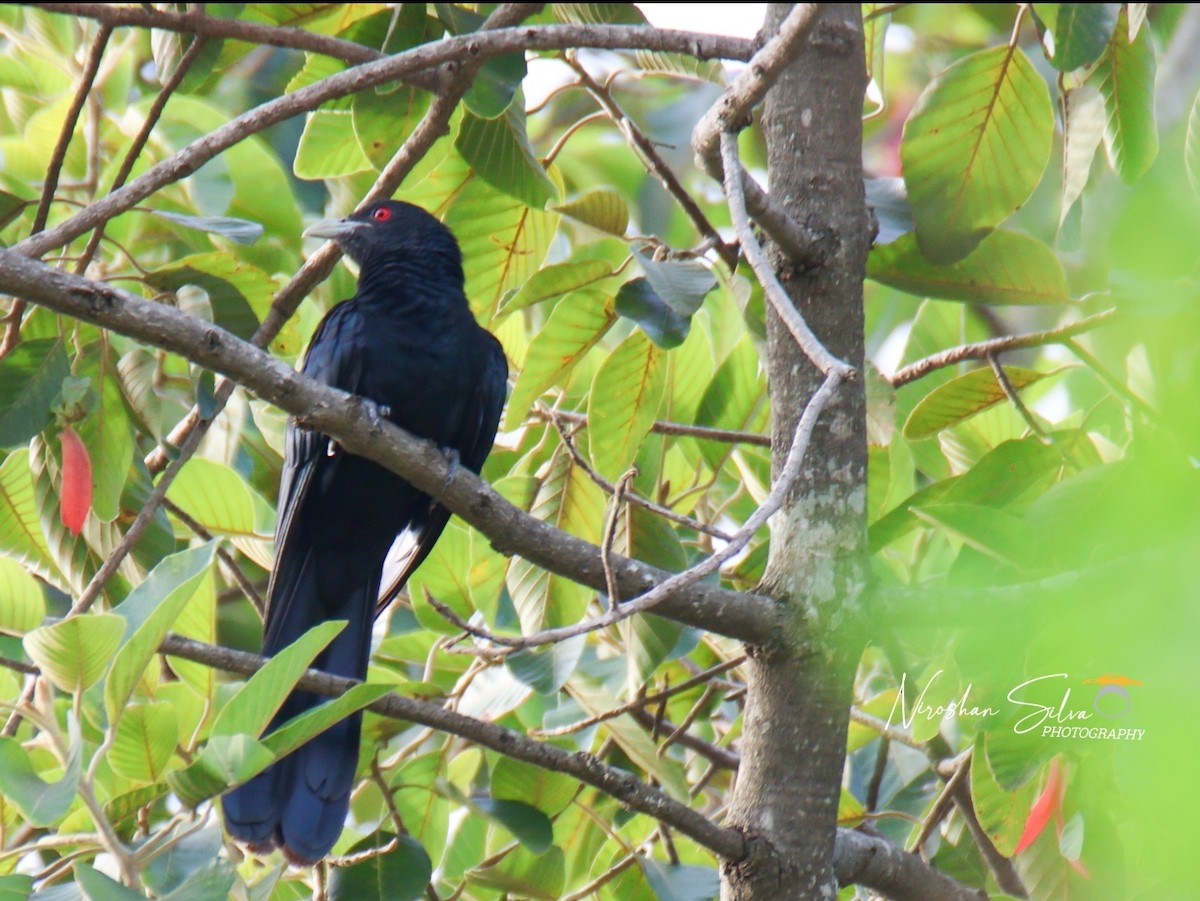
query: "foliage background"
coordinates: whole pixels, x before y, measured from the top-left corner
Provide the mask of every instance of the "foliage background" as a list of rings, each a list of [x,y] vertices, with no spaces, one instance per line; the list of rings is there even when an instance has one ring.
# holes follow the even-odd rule
[[[1050,825],[1014,860],[1033,898],[1168,897],[1185,884],[1185,813],[1200,796],[1189,759],[1196,742],[1197,361],[1195,67],[1184,60],[1193,17],[1180,5],[1111,4],[919,5],[865,9],[871,85],[865,153],[880,230],[867,285],[872,590],[840,818],[908,846],[920,835],[937,868],[997,892],[996,855],[1013,856],[1040,797]],[[253,740],[288,679],[229,680],[201,664],[153,655],[164,632],[255,651],[259,628],[250,585],[262,590],[269,569],[283,414],[238,389],[91,611],[59,623],[118,545],[154,484],[146,460],[191,408],[213,409],[213,377],[176,356],[34,306],[6,340],[0,371],[0,645],[0,698],[17,705],[33,664],[47,676],[15,734],[0,741],[0,889],[46,897],[116,897],[114,847],[127,851],[140,889],[177,899],[306,897],[312,876],[221,850],[208,799],[262,765],[269,744]],[[664,54],[583,52],[555,66],[571,86],[526,114],[518,55],[491,60],[398,195],[443,217],[462,242],[473,310],[502,339],[515,375],[503,433],[483,475],[510,501],[596,544],[615,505],[606,489],[637,463],[629,488],[692,519],[681,526],[632,505],[612,517],[613,548],[675,572],[705,557],[716,541],[695,523],[733,533],[770,488],[761,290],[744,264],[731,273],[614,121],[617,103],[717,229],[730,236],[725,200],[690,162],[690,131],[724,86],[721,66]],[[690,689],[548,741],[593,752],[715,817],[728,799],[742,706],[738,642],[653,616],[501,660],[461,653],[460,629],[426,601],[426,591],[464,618],[501,633],[574,623],[604,604],[594,591],[491,548],[486,538],[456,519],[389,618],[369,681],[523,731],[560,729],[703,674]],[[592,788],[447,735],[368,713],[361,786],[341,853],[402,826],[408,833],[387,853],[335,871],[324,891],[358,898],[372,880],[395,897],[419,897],[431,879],[440,897],[704,898],[716,892],[712,852]],[[86,273],[162,300],[248,338],[309,251],[298,235],[314,216],[346,213],[364,196],[431,102],[419,87],[368,89],[260,132],[110,222]],[[34,232],[43,183],[98,26],[89,20],[10,5],[0,8],[0,239],[9,247]],[[190,37],[131,27],[114,31],[62,163],[50,227],[107,191],[163,83],[188,50]],[[214,39],[199,49],[134,164],[135,175],[246,110],[346,67],[331,57]],[[392,53],[480,25],[475,11],[446,6],[207,4],[207,14],[303,28]],[[1058,672],[1068,677],[1036,702],[1090,711],[1097,676],[1120,673],[1136,681],[1122,726],[1146,730],[1140,742],[1017,737],[1010,688]],[[998,336],[1041,332],[1098,315],[1092,328],[1000,356],[1025,405],[1015,404],[979,356],[906,382],[903,367],[935,353]],[[61,523],[61,429],[78,431],[92,459],[92,509],[78,537]],[[902,685],[999,709],[997,716],[917,720],[903,736],[883,730]],[[354,289],[341,266],[269,344],[279,358],[295,361],[324,310]],[[641,20],[632,6],[555,4],[530,21]],[[769,552],[765,529],[721,576],[727,587],[753,589]],[[939,804],[948,766],[973,747],[969,801],[948,814]],[[731,441],[651,430],[655,420],[738,432]],[[761,136],[751,129],[740,142],[745,162],[762,174]],[[82,237],[46,260],[74,269],[88,243]],[[302,667],[303,648],[279,666]]]

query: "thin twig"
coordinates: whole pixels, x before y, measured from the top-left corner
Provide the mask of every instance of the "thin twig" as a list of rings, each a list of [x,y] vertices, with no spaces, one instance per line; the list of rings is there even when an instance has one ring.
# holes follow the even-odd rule
[[[206,45],[207,39],[199,36],[186,51],[168,80],[159,91],[147,112],[141,128],[133,140],[109,189],[110,194],[125,184],[162,114],[169,99],[178,88]],[[83,274],[93,258],[104,236],[107,222],[101,222],[93,232],[75,268],[76,274]],[[126,251],[126,255],[133,261],[133,256]]]
[[[611,563],[613,543],[617,533],[617,528],[626,494],[632,481],[640,473],[635,465],[629,468],[619,479],[612,494],[609,512],[604,526],[601,543],[601,560],[605,575],[606,589],[610,609],[620,603],[616,579]]]
[[[762,447],[770,447],[770,437],[764,434],[681,423],[669,421],[656,420],[651,427],[652,432],[665,435],[690,437],[724,443],[739,443]],[[535,407],[532,414],[547,421],[558,418],[573,424],[586,424],[586,414],[560,410],[553,410]]]
[[[775,35],[759,50],[718,101],[710,109],[693,130],[692,143],[698,165],[718,182],[728,179],[723,170],[719,140],[721,133],[739,131],[749,123],[752,108],[760,101],[798,49],[802,40],[816,18],[817,4],[796,4]],[[796,221],[738,166],[737,170],[747,203],[755,218],[797,265],[810,268],[822,262],[827,236]]]
[[[630,853],[593,880],[578,890],[562,897],[561,901],[581,901],[591,896],[606,884],[610,882],[638,861],[638,854]]]
[[[574,625],[544,630],[528,636],[518,637],[499,636],[457,618],[456,625],[476,636],[511,648],[525,648],[554,643],[613,625],[635,614],[649,611],[672,594],[685,590],[719,569],[723,563],[740,552],[754,535],[781,506],[800,471],[805,453],[818,418],[843,379],[838,369],[831,369],[820,388],[813,395],[799,420],[785,463],[767,497],[725,546],[689,569],[670,577],[639,596],[592,619]]]
[[[700,234],[711,243],[731,272],[736,268],[738,255],[735,247],[726,243],[696,202],[658,152],[655,144],[625,112],[616,101],[607,85],[601,85],[594,80],[573,53],[564,55],[566,63],[578,73],[581,82],[623,135],[650,173],[656,177],[667,192],[672,196]]]
[[[554,424],[562,442],[575,464],[597,485],[608,494],[615,495],[618,487],[606,479],[594,469],[578,449],[572,437],[563,426],[562,420],[584,423],[587,416],[580,414],[567,414],[560,411],[547,409],[538,413]],[[732,535],[716,527],[679,513],[631,491],[625,491],[624,498],[629,504],[643,508],[667,520],[702,533],[707,534],[724,541],[730,540]]]
[[[731,132],[723,132],[720,137],[721,155],[726,176],[724,185],[734,226],[744,253],[760,282],[769,303],[810,361],[824,374],[837,373],[842,380],[856,378],[856,370],[830,353],[813,333],[778,281],[771,266],[751,229],[746,208],[736,134]]]
[[[921,827],[916,837],[910,844],[908,850],[914,853],[918,852],[944,819],[949,815],[954,806],[953,795],[956,788],[963,781],[970,769],[972,752],[970,749],[953,762],[951,774],[944,784],[940,793],[921,823]]]
[[[936,353],[908,365],[896,371],[888,380],[893,387],[899,387],[921,378],[934,371],[971,359],[984,360],[991,354],[1058,343],[1070,344],[1066,339],[1109,323],[1117,316],[1117,310],[1112,308],[1058,328],[1017,336],[1006,336],[960,346]]]
[[[684,718],[666,737],[656,750],[656,756],[661,757],[665,754],[669,747],[686,734],[688,730],[707,704],[719,690],[714,685],[706,685],[701,696],[691,708]]]
[[[553,25],[495,29],[497,30],[450,37],[337,73],[245,112],[157,164],[119,190],[100,199],[56,227],[19,243],[12,249],[33,258],[65,244],[89,230],[123,212],[166,185],[187,177],[226,149],[279,122],[312,111],[324,103],[392,81],[412,82],[415,73],[449,63],[457,67],[464,58],[479,62],[508,53],[533,50],[558,50],[570,47],[589,47],[597,49],[638,49],[683,52],[702,58],[743,58],[750,42],[689,32],[614,25]]]
[[[1044,443],[1048,441],[1044,428],[1038,423],[1022,399],[1000,363],[997,354],[988,354],[987,360],[998,383],[1004,392],[1007,398],[1017,410],[1033,433],[1042,439]]]
[[[265,601],[254,585],[241,568],[234,557],[225,547],[218,545],[216,551],[217,556],[225,565],[247,599],[251,601],[261,615],[265,615]],[[173,502],[164,498],[163,503],[164,508],[178,519],[202,541],[212,541],[214,536],[202,524]]]
[[[543,737],[556,737],[574,733],[602,722],[663,701],[700,685],[708,684],[712,678],[737,667],[747,660],[745,654],[734,659],[715,665],[676,685],[653,694],[642,696],[628,703],[568,725],[554,729],[532,729],[531,734]]]

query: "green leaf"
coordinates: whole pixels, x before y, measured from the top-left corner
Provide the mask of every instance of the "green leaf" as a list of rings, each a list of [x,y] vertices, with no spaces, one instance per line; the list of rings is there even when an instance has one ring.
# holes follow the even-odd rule
[[[91,901],[143,901],[144,897],[141,893],[135,892],[103,873],[85,864],[77,862],[74,867],[77,882],[84,893],[85,898]]]
[[[636,257],[654,291],[674,310],[682,316],[689,317],[699,309],[704,299],[717,283],[716,278],[707,267],[695,260],[657,260],[647,254],[635,251]]]
[[[919,518],[952,534],[974,549],[1004,564],[1020,569],[1022,560],[1028,559],[1034,543],[1033,529],[1020,518],[992,507],[961,504],[940,504],[926,507],[913,506],[911,511]]]
[[[249,679],[219,711],[210,731],[211,736],[230,736],[243,733],[253,735],[261,733],[297,682],[316,657],[345,627],[345,620],[333,620],[317,625],[273,657]]]
[[[33,877],[25,875],[15,874],[14,875],[0,876],[0,901],[25,901],[33,895]]]
[[[586,193],[575,199],[553,207],[556,211],[605,233],[623,238],[628,227],[629,215],[627,204],[623,196],[617,192],[605,190],[597,190]]]
[[[262,236],[264,229],[261,223],[234,217],[220,216],[196,216],[161,210],[147,210],[154,215],[190,229],[219,235],[239,245],[249,245],[254,243]]]
[[[1116,28],[1122,3],[1062,3],[1059,8],[1054,34],[1055,53],[1051,61],[1056,68],[1065,72],[1091,64],[1103,53]]]
[[[372,168],[371,162],[364,153],[355,134],[351,110],[331,110],[321,109],[309,114],[297,150],[293,166],[294,173],[298,179],[313,180],[340,177],[366,171]]]
[[[639,277],[622,284],[613,303],[617,313],[636,322],[655,344],[664,349],[671,349],[685,342],[690,330],[691,318],[678,312],[655,291],[648,279]]]
[[[1114,171],[1128,185],[1138,180],[1152,164],[1158,153],[1158,138],[1155,117],[1155,61],[1153,47],[1146,35],[1139,41],[1130,41],[1127,14],[1122,11],[1108,48],[1088,81],[1103,95],[1107,121],[1104,136],[1107,153]]]
[[[571,777],[541,768],[535,765],[508,757],[501,757],[492,769],[491,778],[491,795],[498,800],[520,801],[527,805],[531,805],[550,817],[558,815],[569,804],[579,791],[579,783]]]
[[[563,298],[555,307],[545,325],[535,336],[528,349],[525,364],[517,379],[506,410],[505,428],[511,430],[522,422],[536,398],[560,379],[605,335],[616,319],[608,297],[592,289],[581,289]]]
[[[535,854],[542,854],[553,845],[553,827],[547,815],[535,807],[518,801],[487,798],[475,798],[470,800],[470,805],[508,830],[522,845]]]
[[[641,11],[634,4],[624,3],[555,3],[553,7],[554,14],[562,22],[593,25],[600,24],[646,25],[647,21]]]
[[[275,761],[275,755],[260,742],[247,735],[223,736],[212,736],[197,756],[186,768],[167,772],[167,784],[184,805],[194,809],[202,802],[252,778]]]
[[[0,447],[11,447],[23,444],[45,428],[50,419],[51,409],[57,402],[64,378],[70,375],[69,364],[62,340],[57,338],[43,338],[21,342],[0,360]]]
[[[1060,217],[1060,226],[1088,183],[1095,152],[1103,139],[1107,119],[1103,97],[1092,85],[1085,84],[1064,93],[1063,106],[1065,118],[1063,160],[1063,196]]]
[[[918,440],[930,437],[1006,399],[1006,395],[990,367],[977,369],[955,378],[931,392],[917,404],[904,425],[903,436],[910,440]],[[1005,366],[1004,370],[1014,388],[1019,390],[1052,374],[1015,367]]]
[[[930,262],[918,248],[918,240],[910,233],[887,245],[875,245],[868,258],[867,276],[877,281],[918,296],[987,304],[1061,304],[1069,301],[1066,277],[1061,263],[1051,249],[1035,239],[1016,232],[997,230],[984,239],[968,256],[956,262],[940,265]]]
[[[114,771],[136,782],[151,783],[159,782],[179,740],[178,724],[172,704],[165,701],[146,704],[131,704],[124,710],[116,730],[115,740],[106,758]]]
[[[655,893],[659,901],[710,901],[717,898],[720,891],[719,876],[715,868],[692,864],[668,864],[639,855],[638,859],[648,883]]]
[[[92,462],[93,484],[92,511],[103,522],[113,522],[121,512],[121,497],[127,482],[134,452],[134,439],[117,372],[118,359],[114,350],[105,342],[96,342],[86,347],[76,363],[76,374],[88,377],[98,402],[77,425],[77,430],[87,449]]]
[[[358,92],[354,97],[352,111],[352,122],[354,134],[364,155],[376,169],[383,170],[423,116],[430,103],[430,92],[408,85],[402,85],[386,91],[379,87]]]
[[[506,657],[505,663],[511,673],[521,682],[543,695],[551,695],[557,692],[575,671],[583,651],[585,643],[584,636],[578,636],[555,643],[543,649],[523,649]],[[545,586],[547,593],[552,590],[550,581],[538,582],[532,571],[523,574],[526,578],[533,577],[533,584],[540,587]],[[545,600],[538,598],[537,604],[554,603],[548,596]],[[530,604],[530,598],[522,597],[522,606]],[[562,589],[563,594],[569,593],[569,589]],[[523,586],[527,583],[522,579]]]
[[[559,297],[612,275],[612,266],[602,260],[585,260],[577,262],[565,262],[541,268],[512,295],[501,301],[497,315],[505,315],[538,303]]]
[[[109,666],[125,632],[125,620],[113,613],[89,613],[36,629],[26,635],[23,641],[26,652],[55,686],[66,692],[74,692],[86,689],[98,682]]]
[[[277,285],[274,280],[262,270],[228,253],[213,252],[188,256],[170,265],[148,273],[146,282],[159,291],[176,292],[188,285],[198,287],[207,293],[215,323],[244,339],[251,336],[268,310]]]
[[[757,413],[765,397],[766,389],[765,382],[759,370],[759,357],[749,337],[744,337],[717,370],[705,390],[696,413],[696,424],[722,429],[739,430],[747,428]],[[698,443],[705,459],[714,469],[730,452],[730,445],[702,440]]]
[[[495,313],[505,295],[523,285],[538,269],[548,250],[559,219],[557,214],[531,208],[473,177],[456,193],[455,202],[444,221],[453,230],[463,249],[466,292],[474,310],[486,320]],[[517,363],[521,361],[519,355],[509,353]]]
[[[588,437],[590,454],[596,469],[611,481],[616,481],[634,461],[655,420],[665,388],[666,366],[662,351],[652,343],[643,331],[633,331],[604,361],[593,380],[588,399]]]
[[[114,610],[124,621],[124,644],[112,660],[112,668],[105,687],[105,704],[110,723],[117,724],[138,681],[177,617],[196,591],[211,566],[215,552],[215,543],[209,543],[177,553],[162,560],[139,586]]]
[[[35,827],[53,827],[69,810],[75,798],[82,767],[83,743],[74,714],[68,714],[69,748],[68,761],[63,775],[57,782],[47,783],[36,772],[28,755],[19,742],[12,738],[0,737],[0,792],[15,804],[28,824]]]
[[[1185,144],[1185,162],[1189,181],[1196,195],[1200,198],[1200,93],[1193,104],[1188,121],[1188,126]]]
[[[253,493],[242,476],[229,467],[207,459],[194,457],[185,465],[169,488],[167,494],[169,499],[211,532],[222,534],[249,535],[261,535],[256,528],[256,519]]]
[[[385,853],[372,856],[360,863],[332,869],[329,885],[329,901],[416,901],[423,896],[432,876],[432,862],[424,847],[410,835],[397,836],[385,831],[379,831],[349,848],[348,854],[353,855],[377,849],[395,841],[397,847]]]
[[[493,119],[482,118],[467,110],[464,114],[454,146],[479,177],[498,190],[515,198],[533,209],[540,210],[557,194],[556,188],[533,150],[525,130],[524,113],[513,105],[503,115]]]
[[[913,210],[921,249],[929,260],[944,263],[964,258],[991,230],[1018,209],[1035,189],[1048,163],[1054,130],[1054,117],[1046,85],[1020,49],[1001,45],[970,55],[946,69],[926,87],[906,123],[900,149],[904,177]]]
[[[536,854],[519,845],[513,852],[506,855],[494,865],[484,868],[471,870],[471,881],[522,898],[538,899],[542,901],[555,901],[562,896],[565,880],[565,857],[561,848],[553,847],[541,854]]]
[[[988,736],[983,734],[978,742],[971,762],[970,783],[972,797],[980,824],[1002,855],[1011,856],[1014,852],[1022,831],[1025,819],[1033,800],[1036,784],[1031,781],[1016,791],[1007,791],[1000,785],[992,771],[987,755]]]
[[[23,566],[8,557],[0,557],[0,631],[20,636],[39,627],[46,614],[44,593],[40,584]]]
[[[341,696],[328,700],[292,719],[262,739],[262,744],[278,758],[285,756],[347,717],[359,711],[380,698],[390,693],[392,688],[389,684],[357,684]]]

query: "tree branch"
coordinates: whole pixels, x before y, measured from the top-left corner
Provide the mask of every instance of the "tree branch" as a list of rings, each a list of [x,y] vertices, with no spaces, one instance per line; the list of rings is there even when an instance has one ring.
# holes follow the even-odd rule
[[[633,26],[553,25],[502,29],[447,38],[338,73],[243,113],[151,168],[119,190],[95,202],[56,227],[19,243],[12,249],[35,258],[127,210],[167,184],[186,178],[222,151],[276,123],[313,110],[325,102],[395,80],[410,82],[414,73],[445,64],[459,65],[461,60],[484,60],[501,54],[533,50],[557,50],[575,47],[616,50],[635,49],[682,52],[704,59],[719,57],[737,58],[749,48],[748,42],[680,31],[651,29]]]
[[[1006,336],[964,345],[939,352],[908,365],[895,372],[888,380],[893,387],[899,387],[921,378],[933,371],[971,359],[983,360],[996,353],[1057,343],[1065,343],[1067,339],[1111,322],[1118,312],[1113,308],[1057,328],[1018,336]]]
[[[392,693],[368,705],[368,709],[387,717],[421,724],[468,740],[506,755],[546,769],[567,774],[612,796],[630,808],[670,825],[727,860],[738,861],[745,857],[745,838],[735,830],[718,826],[696,811],[670,798],[624,771],[608,766],[588,752],[571,752],[553,745],[536,741],[514,731],[448,710],[438,705]],[[253,674],[267,661],[258,655],[210,645],[170,633],[160,645],[160,652],[243,675]],[[327,696],[340,696],[360,682],[309,669],[297,684],[300,689]]]
[[[738,132],[749,124],[753,106],[760,102],[788,62],[816,18],[817,4],[797,4],[774,37],[755,54],[746,68],[693,129],[692,143],[697,164],[717,181],[726,181],[719,143],[722,132]],[[822,246],[829,239],[826,235],[797,222],[781,207],[775,203],[739,165],[737,169],[748,206],[757,220],[796,264],[809,268],[815,267],[826,256]]]
[[[836,874],[840,885],[856,884],[878,891],[893,901],[988,901],[986,892],[968,888],[930,866],[918,856],[906,853],[903,849],[882,838],[847,829],[838,829],[834,852]]]
[[[333,437],[349,452],[365,456],[393,470],[481,530],[501,553],[517,553],[531,562],[598,590],[604,590],[604,575],[598,548],[516,508],[464,467],[453,467],[433,445],[413,437],[380,418],[366,401],[308,379],[261,350],[214,325],[167,306],[142,299],[120,289],[59,271],[9,250],[0,250],[0,288],[60,312],[119,332],[176,353],[243,384],[264,399],[297,416],[303,424]],[[659,613],[683,622],[758,645],[773,646],[781,640],[780,610],[764,598],[695,583],[664,598]],[[672,575],[640,562],[613,555],[613,569],[623,596],[640,596]]]

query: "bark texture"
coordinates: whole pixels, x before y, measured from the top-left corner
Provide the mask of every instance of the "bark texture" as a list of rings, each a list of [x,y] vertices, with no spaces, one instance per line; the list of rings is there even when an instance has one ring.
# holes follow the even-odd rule
[[[837,891],[833,857],[852,677],[859,651],[852,622],[863,584],[867,452],[863,380],[844,382],[816,428],[802,475],[771,527],[771,553],[762,588],[781,607],[792,638],[783,650],[751,649],[750,680],[744,726],[743,757],[728,821],[751,839],[751,857],[723,873],[722,898],[728,901],[835,898]],[[797,57],[767,96],[763,121],[768,150],[770,193],[799,223],[824,235],[822,263],[801,271],[774,247],[770,255],[781,281],[818,338],[836,355],[861,370],[863,358],[862,284],[870,234],[862,183],[860,111],[866,83],[860,13],[857,4],[823,5]],[[776,317],[769,314],[767,368],[772,402],[774,467],[780,468],[801,411],[823,379]],[[773,34],[791,5],[770,4],[766,31]]]

